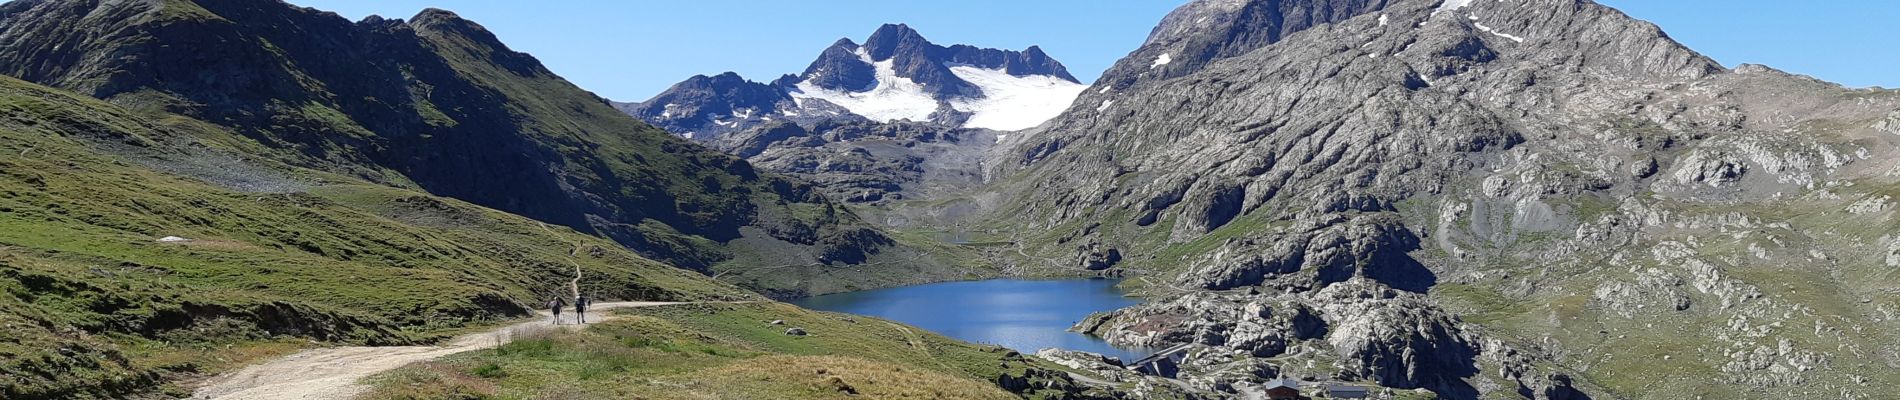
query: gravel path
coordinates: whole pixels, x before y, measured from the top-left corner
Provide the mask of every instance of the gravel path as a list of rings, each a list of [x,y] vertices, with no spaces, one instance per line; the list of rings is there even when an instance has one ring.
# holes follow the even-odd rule
[[[544,312],[540,318],[485,332],[461,336],[439,346],[336,347],[307,350],[215,377],[207,382],[194,393],[193,399],[249,400],[282,399],[312,400],[317,399],[349,399],[366,391],[369,387],[359,381],[363,378],[416,362],[431,360],[464,352],[489,348],[512,341],[517,335],[541,330],[554,329]],[[682,304],[669,302],[616,302],[594,304],[590,309],[591,322],[605,321],[613,318],[612,313],[600,312],[612,309]],[[583,325],[573,324],[573,313],[563,313],[564,324],[557,328],[574,329]]]

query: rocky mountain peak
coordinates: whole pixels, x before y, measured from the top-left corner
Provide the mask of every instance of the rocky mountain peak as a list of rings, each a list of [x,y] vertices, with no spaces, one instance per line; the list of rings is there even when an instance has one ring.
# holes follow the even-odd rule
[[[827,50],[807,69],[810,81],[815,88],[848,91],[870,91],[879,81],[880,68],[889,68],[889,76],[885,80],[899,78],[908,79],[927,95],[935,99],[944,100],[960,97],[982,96],[981,89],[959,78],[949,70],[945,57],[950,54],[948,49],[932,43],[906,24],[886,24],[881,26],[861,45],[855,45],[845,38]]]
[[[872,61],[881,61],[890,59],[897,56],[901,53],[905,55],[924,56],[923,52],[936,45],[926,39],[918,32],[905,24],[883,24],[866,41],[862,46]]]
[[[505,47],[495,35],[483,26],[473,21],[465,19],[452,11],[436,8],[425,8],[410,18],[407,24],[419,32],[426,34],[457,34],[473,39],[485,44]]]
[[[1018,61],[1006,63],[1010,74],[1019,76],[1039,74],[1056,76],[1072,82],[1080,82],[1068,72],[1064,66],[1045,53],[1039,45],[1032,45],[1022,51],[1020,57],[1009,58],[1008,61]]]
[[[272,0],[166,0],[162,2],[51,0],[0,4],[0,74],[109,99],[139,95],[138,106],[179,113],[227,128],[295,162],[380,182],[399,182],[435,193],[612,238],[646,255],[701,270],[727,255],[713,246],[739,238],[740,225],[777,223],[763,211],[783,203],[761,203],[733,193],[763,193],[796,202],[824,200],[799,193],[781,192],[747,163],[714,150],[684,142],[608,108],[596,96],[555,76],[530,55],[511,50],[481,25],[440,9],[424,10],[406,22],[374,17],[354,22],[336,15]],[[743,81],[732,75],[704,78],[708,87],[715,81]],[[795,240],[815,244],[809,227]],[[688,234],[712,241],[688,245]],[[783,93],[766,88],[764,97],[783,98]],[[661,224],[670,234],[643,230]]]
[[[421,10],[410,19],[412,23],[419,26],[443,23],[469,23],[469,21],[460,17],[460,15],[448,10],[433,7],[429,7]]]
[[[420,35],[431,36],[439,40],[466,45],[473,52],[486,53],[490,61],[518,75],[524,76],[553,75],[539,60],[526,53],[518,52],[511,49],[494,34],[479,23],[464,18],[453,12],[437,8],[426,8],[410,19],[408,23]]]
[[[1782,302],[1786,282],[1900,265],[1894,251],[1836,263],[1837,249],[1895,241],[1879,233],[1835,243],[1834,223],[1890,211],[1891,174],[1873,189],[1842,190],[1893,170],[1892,132],[1900,132],[1900,93],[1850,89],[1752,66],[1730,70],[1673,40],[1656,26],[1587,0],[1199,0],[1168,14],[1143,45],[1118,62],[1063,115],[1023,135],[988,173],[1007,199],[992,218],[1036,233],[1090,220],[1024,257],[1092,266],[1100,253],[1147,254],[1106,268],[1151,269],[1186,293],[1213,292],[1280,311],[1306,300],[1319,318],[1339,326],[1321,340],[1301,340],[1285,323],[1215,318],[1194,323],[1214,305],[1143,305],[1108,318],[1104,338],[1159,347],[1186,342],[1268,358],[1320,345],[1319,364],[1348,368],[1323,372],[1462,399],[1503,387],[1527,388],[1524,393],[1644,393],[1622,378],[1658,376],[1789,397],[1878,398],[1870,391],[1819,394],[1862,379],[1836,371],[1800,370],[1820,353],[1843,365],[1858,357],[1825,345],[1804,346],[1717,322],[1684,332],[1646,321],[1720,321],[1769,315],[1755,326],[1855,319],[1847,316],[1806,317],[1761,310],[1811,307]],[[1663,366],[1570,359],[1562,355],[1616,351],[1641,340],[1669,340],[1687,355],[1699,348],[1751,349]],[[1482,287],[1488,303],[1528,307],[1472,324],[1451,319],[1471,298],[1446,292]],[[1805,242],[1726,238],[1721,232],[1766,222]],[[1599,310],[1553,325],[1531,323],[1570,299]],[[1184,373],[1189,381],[1218,381],[1224,371],[1260,360],[1237,357]],[[1573,380],[1554,364],[1580,371],[1619,369],[1617,379]],[[1435,337],[1362,335],[1366,332],[1455,332],[1482,325],[1501,327]],[[1787,274],[1750,283],[1740,272],[1758,267]],[[1782,212],[1817,212],[1819,223],[1783,222]],[[1869,335],[1828,334],[1829,340],[1885,342]],[[1519,352],[1511,343],[1549,344],[1545,354]],[[1498,377],[1469,373],[1474,370],[1540,371]],[[1750,354],[1784,354],[1791,367]],[[1275,372],[1307,373],[1296,363],[1284,363]]]
[[[1235,56],[1279,41],[1286,36],[1315,26],[1333,23],[1386,8],[1393,0],[1195,0],[1176,9],[1163,18],[1140,48],[1107,71],[1100,81],[1120,86],[1143,78],[1144,73],[1151,79],[1186,75],[1217,59]]]
[[[1669,39],[1658,27],[1589,1],[1568,0],[1519,2],[1491,0],[1196,0],[1174,10],[1157,25],[1142,46],[1106,71],[1098,82],[1121,88],[1138,81],[1186,76],[1217,60],[1245,54],[1313,28],[1333,26],[1364,17],[1370,27],[1360,31],[1355,46],[1372,46],[1386,36],[1399,43],[1454,41],[1452,52],[1470,52],[1470,57],[1494,53],[1507,46],[1516,51],[1546,51],[1577,46],[1584,49],[1626,53],[1615,57],[1578,60],[1598,63],[1601,68],[1648,76],[1703,76],[1722,69],[1720,65]],[[1531,37],[1567,44],[1551,47],[1523,45]],[[1635,47],[1613,48],[1604,46],[1629,45],[1636,41]]]
[[[728,71],[709,77],[702,75],[697,75],[689,79],[723,83],[737,83],[747,81],[734,71]]]
[[[875,69],[836,68],[842,64],[889,62],[896,76],[910,79],[925,87],[935,97],[942,99],[966,96],[982,96],[981,89],[948,70],[954,66],[968,66],[989,69],[1001,69],[1011,76],[1050,75],[1069,82],[1079,83],[1061,63],[1048,56],[1039,46],[1031,46],[1021,51],[982,48],[966,45],[940,46],[929,41],[922,34],[905,24],[884,24],[860,46],[847,39],[840,39],[807,69],[808,74],[821,70],[834,71],[843,76],[819,77],[829,79],[818,83],[820,87],[844,89],[875,80]],[[837,82],[841,86],[828,86]]]
[[[756,117],[764,120],[769,113],[792,100],[777,83],[767,84],[747,80],[735,72],[726,72],[714,76],[696,75],[677,84],[646,102],[617,105],[621,110],[642,119],[661,124],[674,121],[709,121],[712,127],[726,127]],[[690,130],[674,133],[691,138],[699,137],[700,131]]]
[[[822,87],[854,91],[870,90],[875,84],[875,72],[863,51],[864,47],[847,38],[842,38],[831,46],[824,49],[816,59],[795,79],[785,82],[789,85],[806,82]]]

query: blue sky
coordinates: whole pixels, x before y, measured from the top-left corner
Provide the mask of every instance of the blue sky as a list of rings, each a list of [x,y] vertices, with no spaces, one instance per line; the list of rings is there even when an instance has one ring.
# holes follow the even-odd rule
[[[1139,44],[1156,22],[1181,0],[952,0],[930,1],[886,0],[819,0],[797,1],[725,0],[645,1],[587,0],[534,2],[491,0],[288,0],[296,4],[334,11],[354,20],[372,14],[405,19],[425,7],[442,7],[485,25],[516,50],[532,53],[556,72],[585,88],[615,100],[640,101],[691,75],[735,71],[755,81],[769,81],[781,74],[799,72],[825,47],[842,36],[861,41],[883,22],[906,22],[936,43],[1019,49],[1038,44],[1086,83]],[[1900,87],[1900,5],[1900,0],[1597,0],[1659,25],[1676,39],[1728,65],[1759,63],[1856,87],[1875,86]]]

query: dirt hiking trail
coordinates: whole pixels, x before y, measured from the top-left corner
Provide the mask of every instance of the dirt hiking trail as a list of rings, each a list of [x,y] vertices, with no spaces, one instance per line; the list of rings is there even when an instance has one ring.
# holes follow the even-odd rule
[[[350,399],[370,388],[359,380],[415,362],[431,360],[464,352],[489,348],[510,342],[518,335],[552,329],[575,329],[585,325],[574,324],[573,312],[562,313],[563,325],[551,325],[548,313],[542,312],[539,318],[484,332],[456,337],[440,346],[390,346],[378,347],[358,346],[311,349],[214,377],[205,382],[193,395],[192,399],[246,400],[287,399],[305,400],[328,399]],[[590,324],[614,319],[613,313],[604,312],[613,309],[685,304],[674,302],[609,302],[593,304],[589,307]]]

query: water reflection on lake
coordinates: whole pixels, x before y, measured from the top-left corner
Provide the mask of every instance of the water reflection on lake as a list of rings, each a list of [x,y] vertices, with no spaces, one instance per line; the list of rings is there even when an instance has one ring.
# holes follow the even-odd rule
[[[1040,280],[998,279],[994,280],[941,283],[819,296],[791,302],[804,308],[866,315],[895,320],[969,342],[995,344],[1030,353],[1043,348],[1057,348],[1094,352],[1129,360],[1145,357],[1148,349],[1118,348],[1090,336],[1067,331],[1069,327],[1093,312],[1117,309],[1140,303],[1113,288],[1117,281],[1102,279]]]

